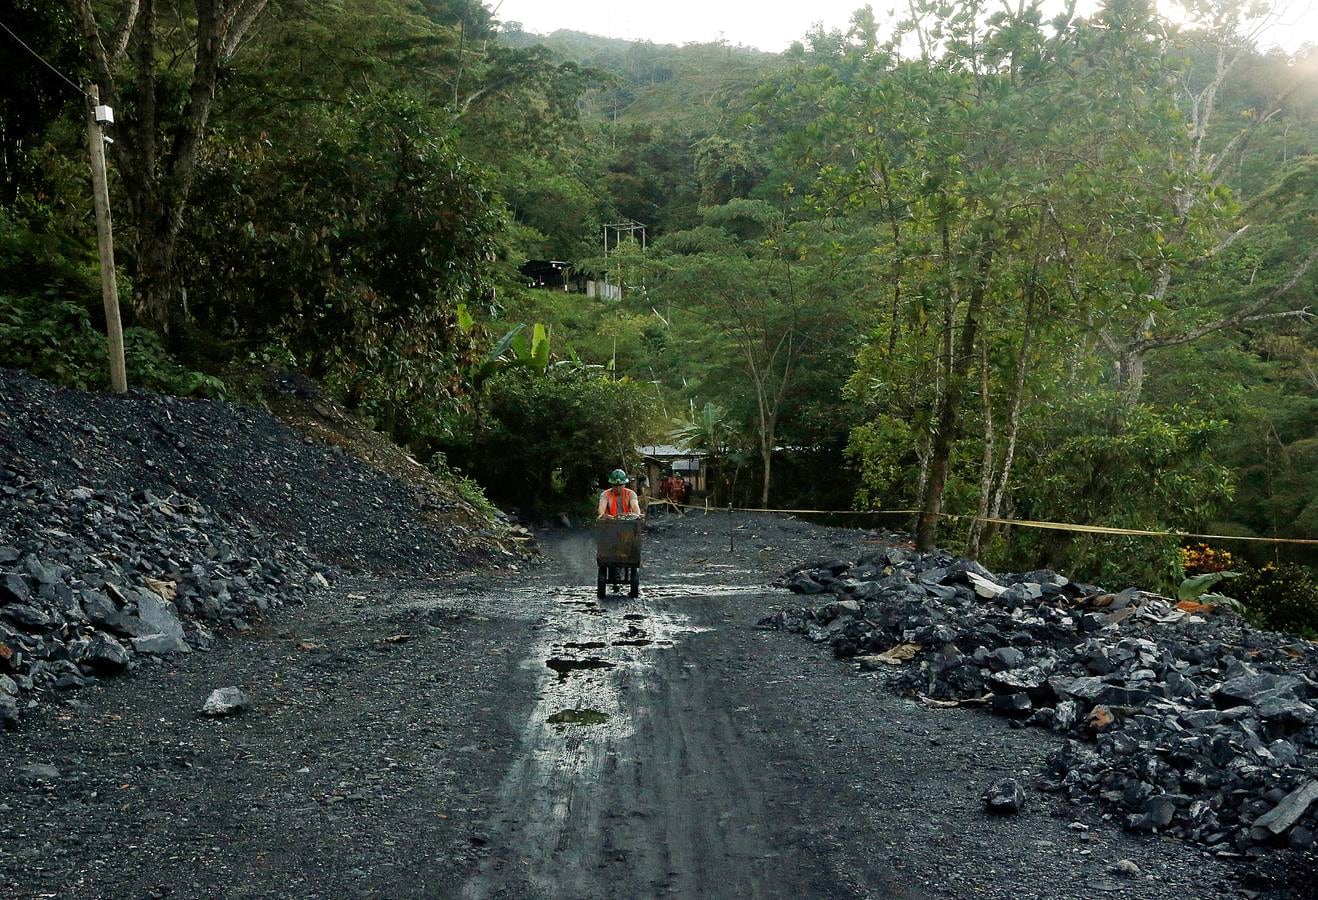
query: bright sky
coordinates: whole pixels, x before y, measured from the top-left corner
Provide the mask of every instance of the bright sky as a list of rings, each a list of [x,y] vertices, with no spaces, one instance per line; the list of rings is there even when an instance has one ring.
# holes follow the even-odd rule
[[[865,0],[666,0],[655,2],[631,0],[485,0],[501,21],[520,21],[528,32],[546,33],[563,28],[630,40],[647,39],[660,43],[705,42],[722,37],[734,44],[742,44],[779,52],[804,35],[818,21],[830,29],[845,27],[853,10],[864,5]],[[1303,43],[1318,44],[1318,3],[1313,0],[1289,0],[1285,16],[1262,37],[1261,46],[1279,45],[1291,52]],[[881,22],[893,4],[892,0],[871,0]],[[1095,0],[1080,0],[1079,7],[1096,5]]]

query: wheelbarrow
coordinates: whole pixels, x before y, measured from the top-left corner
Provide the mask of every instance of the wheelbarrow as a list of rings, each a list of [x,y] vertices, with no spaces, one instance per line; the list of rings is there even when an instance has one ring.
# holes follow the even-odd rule
[[[596,553],[598,569],[597,592],[599,598],[605,598],[607,587],[612,586],[615,593],[623,586],[629,586],[629,597],[636,598],[639,594],[639,572],[641,561],[641,539],[643,520],[639,518],[607,519],[598,520],[596,528]]]

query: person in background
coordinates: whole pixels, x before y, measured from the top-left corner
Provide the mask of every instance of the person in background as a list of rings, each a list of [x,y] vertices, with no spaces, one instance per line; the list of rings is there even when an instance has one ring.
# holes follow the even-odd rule
[[[642,515],[637,494],[627,486],[630,479],[623,469],[615,469],[609,476],[610,488],[601,494],[598,507],[598,518],[620,518]]]
[[[666,470],[660,483],[660,499],[669,500],[673,499],[673,484],[674,480],[672,470]]]

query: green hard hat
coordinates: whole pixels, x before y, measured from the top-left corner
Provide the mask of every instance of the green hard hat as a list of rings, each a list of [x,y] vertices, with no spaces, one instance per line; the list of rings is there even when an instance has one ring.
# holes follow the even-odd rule
[[[616,469],[609,475],[609,483],[613,485],[621,485],[626,484],[630,480],[624,470],[620,469]]]

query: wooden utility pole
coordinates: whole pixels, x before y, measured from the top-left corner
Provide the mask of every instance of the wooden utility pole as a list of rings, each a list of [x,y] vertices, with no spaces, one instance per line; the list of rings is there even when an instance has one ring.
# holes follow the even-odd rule
[[[102,121],[113,122],[110,109],[99,105],[99,86],[92,84],[86,90],[88,105],[88,144],[93,185],[93,196],[100,262],[103,299],[107,330],[111,389],[117,393],[127,392],[127,384],[123,332],[118,299],[104,142],[101,126]]]

